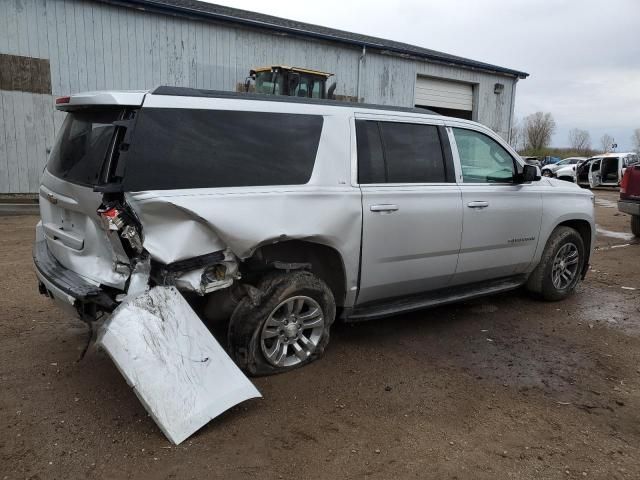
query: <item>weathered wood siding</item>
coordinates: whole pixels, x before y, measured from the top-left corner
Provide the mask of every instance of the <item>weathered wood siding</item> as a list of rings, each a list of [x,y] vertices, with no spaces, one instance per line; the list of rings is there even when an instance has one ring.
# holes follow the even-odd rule
[[[51,147],[64,115],[53,108],[54,97],[82,91],[109,89],[148,89],[161,84],[211,89],[235,90],[238,83],[244,81],[251,67],[281,63],[335,72],[337,84],[336,94],[356,97],[360,50],[339,44],[304,39],[225,24],[206,22],[112,6],[86,0],[0,0],[0,53],[48,60],[50,65],[51,94],[0,90],[0,193],[20,193],[37,192],[39,177],[46,162],[46,149]],[[474,84],[478,120],[506,136],[510,114],[512,79],[506,76],[488,74],[451,66],[445,66],[389,55],[368,52],[362,65],[360,97],[369,103],[405,106],[413,106],[416,75],[450,78]],[[499,96],[492,93],[495,82],[503,83],[506,90]]]

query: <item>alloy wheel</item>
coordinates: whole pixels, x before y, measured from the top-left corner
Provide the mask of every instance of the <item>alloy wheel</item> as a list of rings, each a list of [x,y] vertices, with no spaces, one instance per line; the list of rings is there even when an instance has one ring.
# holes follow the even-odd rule
[[[552,267],[552,281],[555,288],[559,290],[562,290],[570,286],[578,273],[579,261],[579,251],[577,247],[574,243],[565,243],[558,251],[554,259]]]
[[[323,334],[325,321],[321,307],[313,298],[306,296],[295,296],[285,300],[275,307],[262,327],[260,341],[262,351],[266,360],[271,364],[278,367],[289,367],[299,364],[311,356],[316,349]]]

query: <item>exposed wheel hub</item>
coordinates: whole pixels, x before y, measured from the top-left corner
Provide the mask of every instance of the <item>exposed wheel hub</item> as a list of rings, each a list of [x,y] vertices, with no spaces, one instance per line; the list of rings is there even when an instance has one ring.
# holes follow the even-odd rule
[[[295,323],[290,323],[283,328],[284,332],[287,338],[292,339],[290,338],[295,338],[298,334],[300,327]]]

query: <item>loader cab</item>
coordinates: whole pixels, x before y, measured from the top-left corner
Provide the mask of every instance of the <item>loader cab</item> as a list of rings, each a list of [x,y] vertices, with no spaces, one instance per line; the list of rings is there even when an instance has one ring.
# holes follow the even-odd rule
[[[281,66],[270,66],[258,68],[251,70],[245,85],[245,91],[250,91],[253,83],[255,93],[321,99],[332,98],[333,90],[335,87],[335,83],[327,89],[327,82],[329,77],[334,74],[295,67]]]

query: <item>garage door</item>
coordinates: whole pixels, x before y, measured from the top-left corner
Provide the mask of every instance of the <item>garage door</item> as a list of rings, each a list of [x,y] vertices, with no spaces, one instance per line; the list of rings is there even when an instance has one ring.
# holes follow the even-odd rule
[[[431,78],[422,77],[418,77],[415,92],[415,106],[429,108],[440,113],[448,115],[459,112],[459,115],[451,115],[470,119],[473,106],[473,89],[472,85],[463,83]]]

